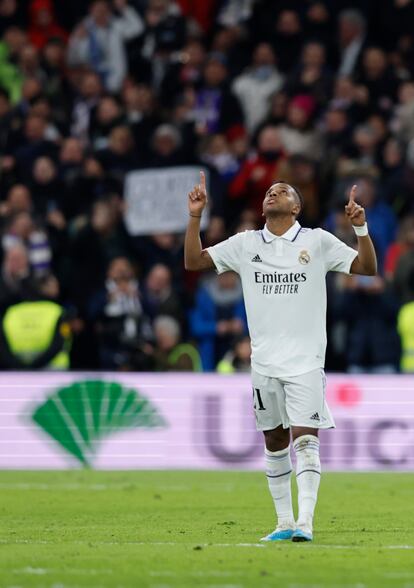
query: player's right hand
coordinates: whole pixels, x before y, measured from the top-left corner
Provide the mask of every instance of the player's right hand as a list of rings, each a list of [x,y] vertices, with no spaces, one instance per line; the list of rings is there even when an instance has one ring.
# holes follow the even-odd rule
[[[202,216],[201,215],[207,203],[207,193],[205,175],[201,170],[200,175],[200,183],[194,187],[188,195],[188,206],[190,214]]]

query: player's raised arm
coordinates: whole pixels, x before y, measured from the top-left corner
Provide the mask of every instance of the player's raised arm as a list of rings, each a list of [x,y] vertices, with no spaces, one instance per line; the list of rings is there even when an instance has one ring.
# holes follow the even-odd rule
[[[375,250],[371,239],[368,232],[364,208],[356,203],[355,199],[357,190],[357,186],[353,185],[350,191],[349,200],[345,207],[345,211],[353,226],[355,232],[358,238],[358,254],[351,266],[351,273],[363,275],[375,275],[377,271],[377,260]]]
[[[184,251],[185,267],[188,270],[197,271],[210,269],[214,268],[214,264],[208,252],[202,249],[200,234],[200,225],[202,213],[208,201],[207,196],[206,181],[204,172],[200,172],[200,183],[194,187],[188,195],[188,201],[189,219],[185,237]]]

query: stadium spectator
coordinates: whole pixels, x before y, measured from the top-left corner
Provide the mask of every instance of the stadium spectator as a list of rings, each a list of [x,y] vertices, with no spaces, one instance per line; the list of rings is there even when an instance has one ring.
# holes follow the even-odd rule
[[[144,370],[152,367],[151,356],[151,349],[149,342],[152,338],[152,332],[148,317],[143,312],[139,287],[133,266],[126,257],[115,257],[110,263],[107,270],[105,287],[93,296],[89,304],[88,314],[90,319],[94,320],[99,349],[100,368],[111,370]]]
[[[204,33],[209,33],[214,23],[214,19],[217,7],[219,3],[217,0],[206,0],[202,3],[195,3],[190,0],[177,0],[177,1],[182,13],[185,17],[190,19],[190,25],[194,25],[197,29],[201,28]]]
[[[22,74],[24,78],[29,77],[33,77],[42,82],[44,75],[40,67],[39,52],[33,45],[27,44],[20,49],[18,57],[18,63],[19,69]]]
[[[414,125],[413,121],[414,105],[414,84],[411,80],[401,83],[398,89],[398,100],[394,105],[391,123],[391,127],[398,139],[405,142],[410,141],[414,136]]]
[[[389,137],[383,147],[381,154],[382,180],[382,191],[386,202],[391,206],[398,217],[411,212],[412,208],[409,187],[407,177],[407,168],[404,153],[403,146],[398,140],[393,137]]]
[[[18,245],[20,245],[26,249],[31,273],[37,277],[48,274],[51,268],[52,256],[52,252],[48,236],[41,227],[37,226],[29,212],[23,210],[10,217],[2,237],[2,244],[3,252]]]
[[[120,125],[113,128],[110,132],[107,147],[101,150],[97,151],[97,158],[100,162],[103,168],[113,177],[118,178],[121,184],[126,173],[138,167],[138,162],[135,153],[133,136],[128,126]]]
[[[48,98],[53,109],[56,122],[59,122],[65,129],[67,126],[67,120],[70,109],[71,89],[68,80],[65,75],[66,62],[65,61],[65,55],[66,49],[63,41],[52,37],[44,46],[41,53],[41,65],[43,77],[43,92]]]
[[[119,102],[114,96],[108,95],[104,95],[98,102],[95,110],[91,119],[89,130],[89,138],[94,151],[106,148],[109,143],[109,134],[115,127],[121,125],[124,121],[124,116],[121,104]]]
[[[340,174],[361,173],[367,172],[373,175],[378,174],[377,166],[379,159],[380,148],[377,135],[371,125],[366,122],[354,128],[351,141],[348,146],[344,149],[341,157],[338,162],[337,170]]]
[[[276,32],[274,33],[272,20],[269,21],[269,17],[265,12],[264,16],[271,25],[271,30],[266,31],[266,38],[273,42],[276,54],[279,58],[279,65],[282,72],[285,73],[292,71],[297,62],[302,46],[304,33],[301,21],[298,12],[286,8],[278,14],[275,28]]]
[[[211,54],[225,56],[227,65],[228,75],[230,79],[242,71],[250,60],[251,53],[243,29],[236,27],[221,28],[216,31],[211,41],[210,48]],[[244,1],[251,2],[249,0]]]
[[[73,237],[69,247],[69,257],[71,264],[72,281],[71,286],[71,294],[72,298],[80,308],[84,308],[92,293],[101,286],[105,279],[106,269],[111,260],[116,257],[128,257],[130,253],[130,241],[125,229],[122,218],[122,209],[120,199],[115,195],[111,195],[96,201],[93,205],[91,214],[87,221]]]
[[[5,310],[10,306],[17,303],[38,298],[39,290],[30,270],[30,265],[27,250],[21,243],[16,242],[5,250],[1,269],[0,284],[0,309]]]
[[[71,135],[77,137],[86,145],[89,141],[89,134],[92,117],[99,102],[103,89],[99,76],[92,72],[87,72],[83,74],[75,87],[75,98],[73,102],[71,126]]]
[[[214,370],[217,363],[229,349],[232,338],[236,335],[246,332],[246,320],[241,287],[238,276],[233,272],[228,272],[217,276],[213,276],[205,281],[199,288],[196,294],[195,304],[190,314],[190,333],[197,340],[204,370]]]
[[[360,63],[361,55],[363,49],[366,42],[366,20],[359,10],[349,9],[339,13],[338,24],[339,60],[338,74],[342,76],[349,76],[355,73]]]
[[[7,91],[3,88],[4,89],[0,89],[0,147],[3,151],[7,143],[7,139],[12,116],[12,108],[9,95]]]
[[[30,113],[45,118],[46,124],[44,138],[57,143],[61,140],[61,132],[59,128],[59,123],[55,122],[60,114],[55,115],[52,111],[51,102],[47,96],[40,94],[32,99],[30,107]]]
[[[401,338],[401,359],[400,363],[401,371],[405,373],[414,373],[414,301],[409,301],[401,306],[398,313],[397,324],[398,332]]]
[[[250,362],[251,350],[250,339],[248,335],[241,335],[236,337],[232,344],[230,349],[219,362],[216,369],[218,373],[224,374],[239,373],[245,372],[250,374],[251,367]]]
[[[44,215],[52,209],[56,209],[58,207],[61,195],[63,191],[63,185],[58,176],[56,165],[50,157],[41,156],[34,161],[30,186],[33,199],[36,211]]]
[[[347,113],[346,109],[333,106],[325,112],[323,131],[326,150],[330,152],[333,148],[339,156],[349,141],[349,126],[350,122]]]
[[[8,192],[6,200],[0,204],[0,214],[5,220],[21,212],[31,213],[33,209],[33,204],[30,191],[27,186],[20,184],[15,184]]]
[[[234,80],[232,87],[233,92],[238,98],[242,107],[245,121],[247,129],[251,132],[262,122],[266,115],[268,108],[268,103],[271,95],[281,89],[284,79],[282,75],[278,70],[276,66],[276,57],[270,44],[264,43],[260,43],[256,48],[252,56],[252,62],[250,67]]]
[[[332,8],[327,1],[316,0],[307,4],[306,11],[304,18],[304,26],[307,39],[318,39],[329,52],[333,52],[334,46],[332,38],[332,30],[334,30],[334,24],[332,21]]]
[[[184,325],[184,316],[183,307],[179,297],[173,288],[171,270],[164,264],[158,263],[152,267],[145,279],[142,289],[142,297],[143,307],[149,318],[153,321],[160,315],[169,316],[173,317],[178,322],[181,327]]]
[[[168,124],[162,124],[155,129],[152,139],[151,146],[152,147],[148,162],[151,167],[165,167],[183,164],[183,150],[181,149],[182,141],[179,131],[172,125]]]
[[[347,328],[346,355],[347,370],[351,373],[396,373],[399,367],[400,346],[396,328],[398,302],[390,289],[388,289],[384,280],[381,276],[343,276],[343,289],[341,294],[337,291],[335,305],[338,317],[344,319]]]
[[[273,94],[270,100],[270,106],[267,117],[264,122],[260,127],[260,129],[264,126],[268,125],[277,126],[283,123],[286,117],[289,98],[288,94],[283,90],[282,90]]]
[[[183,93],[186,88],[190,87],[194,88],[201,82],[206,56],[206,52],[202,43],[196,39],[191,39],[177,56],[169,65],[166,71],[160,90],[161,100],[164,105],[171,108],[179,95]]]
[[[389,246],[387,250],[384,265],[384,275],[388,280],[392,280],[401,257],[407,253],[413,251],[414,247],[414,216],[411,215],[404,218],[400,223],[396,241]]]
[[[142,164],[146,164],[148,160],[151,142],[155,129],[162,124],[163,119],[157,108],[154,91],[148,85],[142,84],[132,84],[126,83],[124,87],[122,96],[126,122],[133,133],[137,158]]]
[[[208,226],[205,232],[204,242],[210,246],[214,245],[223,239],[226,233],[225,229],[225,225],[223,219],[219,216],[211,216],[209,220]]]
[[[229,0],[221,6],[217,16],[217,23],[222,27],[226,29],[238,29],[247,23],[252,15],[254,4],[254,0],[244,0],[241,4],[239,0]]]
[[[409,250],[400,256],[396,265],[394,273],[393,282],[397,294],[402,305],[414,301],[414,257],[411,250]]]
[[[321,130],[324,148],[324,156],[320,166],[321,177],[328,185],[332,183],[336,175],[339,159],[349,145],[350,141],[351,124],[347,110],[343,107],[337,106],[333,103],[324,113],[321,124]]]
[[[86,157],[81,163],[80,167],[71,167],[74,174],[71,178],[65,177],[65,190],[62,199],[61,206],[66,219],[70,221],[82,217],[84,218],[90,211],[94,202],[106,194],[108,187],[104,171],[100,162],[96,159],[92,157]],[[65,159],[63,159],[63,163],[65,166]]]
[[[18,0],[1,0],[0,5],[0,37],[8,29],[14,26],[21,26],[26,24],[26,21],[24,11],[25,7],[18,3]]]
[[[70,37],[68,51],[68,63],[73,66],[86,66],[91,68],[100,78],[105,88],[109,91],[119,91],[127,73],[127,57],[125,47],[125,42],[135,38],[143,32],[143,24],[138,14],[133,7],[128,5],[127,0],[115,0],[114,5],[117,10],[117,16],[113,13],[108,0],[94,0],[90,5],[88,17],[80,23]]]
[[[228,131],[233,127],[243,123],[243,114],[239,101],[227,86],[226,82],[228,77],[227,60],[225,55],[217,52],[209,54],[203,73],[203,80],[200,86],[195,92],[193,109],[192,113],[197,126],[197,130],[199,134],[205,134],[215,132],[224,132]]]
[[[285,89],[291,96],[304,94],[312,96],[318,105],[324,105],[331,93],[331,89],[333,81],[332,73],[327,65],[326,50],[322,43],[314,41],[309,41],[304,45],[301,58],[299,63],[289,77],[286,84]]]
[[[40,157],[49,157],[55,159],[57,152],[57,144],[49,140],[45,137],[47,125],[47,121],[41,116],[34,114],[29,114],[25,121],[21,142],[17,143],[11,154],[13,160],[12,167],[17,167],[16,171],[20,177],[30,181],[34,161]]]
[[[59,174],[65,184],[73,181],[80,174],[81,166],[84,160],[84,150],[80,141],[72,136],[63,140],[61,146],[59,156]]]
[[[26,301],[10,306],[2,317],[0,332],[0,364],[3,369],[24,370],[42,369],[59,370],[67,370],[70,366],[71,333],[65,309],[52,300],[48,300],[46,295],[44,300]],[[38,294],[43,298],[41,289]]]
[[[173,0],[149,0],[146,7],[145,16],[145,30],[141,40],[141,67],[138,71],[138,73],[147,73],[148,79],[158,86],[164,74],[168,59],[171,53],[182,48],[186,39],[186,22],[182,17],[178,7]],[[146,67],[146,72],[144,68],[144,63]]]
[[[159,315],[154,321],[155,350],[154,351],[155,369],[162,372],[169,371],[184,371],[197,372],[201,371],[201,362],[199,354],[196,348],[190,343],[181,342],[181,332],[179,322],[171,316]]]
[[[213,167],[223,181],[223,182],[228,183],[234,176],[239,169],[240,165],[233,153],[232,153],[229,142],[227,140],[225,135],[221,134],[214,134],[206,137],[205,141],[200,146],[200,161]]]
[[[31,111],[32,101],[41,96],[42,90],[42,85],[40,80],[32,76],[28,76],[30,77],[23,78],[18,100],[15,100],[16,104],[16,114],[19,115],[23,118],[27,116]]]
[[[381,48],[375,47],[369,47],[364,52],[361,67],[361,72],[356,78],[356,82],[366,88],[368,93],[368,106],[372,111],[376,110],[389,111],[396,96],[398,81],[392,69],[388,68],[387,58],[385,53]]]
[[[140,261],[143,274],[146,276],[154,265],[160,263],[168,267],[171,271],[174,289],[181,293],[183,286],[183,274],[181,261],[183,248],[182,237],[169,233],[157,233],[148,237],[137,237],[133,238],[133,249],[135,250],[136,258]]]
[[[24,45],[25,39],[24,33],[15,27],[10,27],[4,34],[0,43],[0,83],[10,97],[12,102],[15,103],[20,100],[22,92],[23,77],[19,69],[15,63],[15,57],[13,54],[13,41],[16,40]]]
[[[252,158],[245,161],[240,170],[232,182],[229,188],[229,197],[235,199],[241,199],[243,204],[255,212],[259,219],[262,212],[262,206],[263,194],[271,184],[273,180],[279,177],[279,171],[280,165],[285,157],[283,149],[283,144],[278,129],[273,126],[266,126],[260,131],[257,142],[257,153]]]
[[[65,42],[67,41],[67,34],[57,22],[54,11],[55,8],[52,0],[33,0],[30,4],[29,11],[30,9],[29,37],[30,41],[36,48],[41,49],[44,47],[51,38],[59,39]]]
[[[288,105],[286,122],[282,124],[278,127],[282,144],[285,152],[290,155],[302,155],[307,157],[316,161],[320,159],[322,155],[322,143],[319,131],[314,128],[313,121],[316,105],[314,98],[309,95],[303,94],[294,96],[290,101]]]

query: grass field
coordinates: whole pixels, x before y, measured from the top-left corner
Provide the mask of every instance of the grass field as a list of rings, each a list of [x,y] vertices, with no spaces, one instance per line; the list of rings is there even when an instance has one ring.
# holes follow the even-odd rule
[[[0,472],[0,588],[35,587],[43,588],[108,587],[208,587],[213,588],[335,586],[360,588],[394,586],[414,587],[414,474],[323,474],[313,544],[259,544],[258,539],[274,528],[273,509],[263,474],[240,472],[70,472]]]

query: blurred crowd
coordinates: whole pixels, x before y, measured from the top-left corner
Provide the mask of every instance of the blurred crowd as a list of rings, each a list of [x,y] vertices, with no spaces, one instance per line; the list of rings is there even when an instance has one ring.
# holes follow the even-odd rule
[[[235,274],[190,275],[183,270],[183,234],[130,235],[125,224],[124,178],[132,170],[196,164],[209,170],[211,198],[210,220],[202,241],[207,247],[236,232],[262,226],[261,201],[271,181],[282,179],[299,187],[306,202],[299,222],[310,227],[322,226],[352,246],[356,238],[343,212],[350,184],[358,183],[358,200],[364,207],[380,264],[377,277],[328,275],[328,370],[386,373],[414,370],[414,67],[414,0],[205,0],[198,2],[179,0],[0,0],[0,205],[1,257],[0,290],[0,365],[2,369],[48,368],[67,369],[219,371],[225,373],[248,370],[250,352],[240,281]]]

